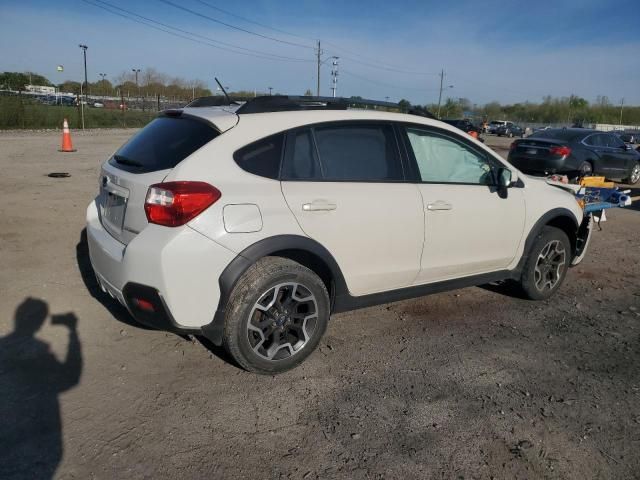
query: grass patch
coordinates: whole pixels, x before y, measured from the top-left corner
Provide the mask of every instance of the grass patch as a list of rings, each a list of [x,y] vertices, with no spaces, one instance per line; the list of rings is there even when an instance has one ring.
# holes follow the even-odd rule
[[[0,98],[0,129],[54,129],[62,127],[63,119],[67,119],[72,130],[82,128],[81,115],[79,107],[45,105],[30,99],[24,99],[20,96],[5,96]],[[156,116],[158,112],[127,111],[123,112],[119,110],[89,107],[85,107],[84,111],[85,117],[85,128],[141,127],[145,125]]]

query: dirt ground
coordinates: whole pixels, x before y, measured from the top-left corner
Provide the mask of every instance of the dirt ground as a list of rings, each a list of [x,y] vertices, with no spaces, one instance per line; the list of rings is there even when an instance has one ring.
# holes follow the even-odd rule
[[[596,232],[585,263],[571,270],[561,291],[550,301],[536,303],[515,298],[493,288],[471,288],[334,316],[320,348],[299,368],[277,377],[256,376],[238,369],[217,349],[210,350],[200,341],[137,327],[122,308],[97,293],[81,238],[86,207],[96,192],[98,166],[132,131],[74,132],[75,154],[58,153],[59,133],[0,133],[0,478],[110,479],[115,478],[352,478],[497,478],[640,479],[640,210],[632,209],[611,212],[602,232]],[[489,137],[488,142],[503,152],[509,141]],[[71,178],[53,179],[45,174],[69,171]]]

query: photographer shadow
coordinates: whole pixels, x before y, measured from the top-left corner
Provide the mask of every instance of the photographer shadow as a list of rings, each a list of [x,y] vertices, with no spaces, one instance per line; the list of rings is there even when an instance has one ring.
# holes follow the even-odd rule
[[[78,318],[72,313],[52,316],[51,324],[65,326],[70,334],[65,361],[58,361],[47,343],[35,338],[35,334],[42,328],[49,314],[48,304],[41,299],[27,298],[15,310],[14,330],[0,340],[0,429],[0,444],[2,448],[2,460],[0,464],[0,478],[5,479],[37,478],[42,479],[52,478],[62,458],[63,453],[62,424],[58,395],[76,386],[79,382],[82,370],[82,358],[81,347],[76,328]]]

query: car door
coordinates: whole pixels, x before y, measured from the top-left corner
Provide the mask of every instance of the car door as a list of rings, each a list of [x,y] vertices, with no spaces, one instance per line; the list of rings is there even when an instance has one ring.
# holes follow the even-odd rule
[[[281,174],[282,191],[289,207],[305,234],[322,244],[334,257],[340,267],[351,295],[361,295],[410,286],[419,272],[424,230],[421,197],[416,185],[405,181],[406,164],[401,155],[395,132],[390,124],[372,122],[336,122],[293,131],[288,134],[285,157]]]
[[[613,172],[613,176],[616,178],[626,178],[636,157],[635,153],[631,149],[627,149],[626,144],[618,137],[612,134],[603,134],[608,148],[607,155],[609,164]]]
[[[589,150],[595,153],[594,173],[601,175],[610,176],[615,175],[615,169],[612,168],[612,163],[609,157],[609,149],[605,135],[600,133],[595,133],[588,136],[581,142],[587,146]]]
[[[506,166],[471,141],[450,132],[424,126],[408,125],[404,127],[405,139],[423,201],[424,225],[424,244],[420,271],[415,283],[419,284],[445,280],[506,269],[513,262],[522,239],[525,220],[525,207],[523,193],[520,188],[511,188],[501,194],[495,185],[497,169]]]

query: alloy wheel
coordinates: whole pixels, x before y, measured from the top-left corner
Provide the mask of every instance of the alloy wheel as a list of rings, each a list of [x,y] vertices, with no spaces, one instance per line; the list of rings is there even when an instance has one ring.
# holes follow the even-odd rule
[[[539,254],[534,271],[534,282],[537,289],[541,292],[553,289],[560,281],[562,274],[562,270],[566,262],[566,251],[563,244],[558,240],[552,240],[545,245]]]
[[[640,179],[640,163],[636,163],[631,173],[630,178],[631,183],[633,184],[637,183]]]
[[[273,361],[287,359],[298,353],[309,341],[315,332],[318,322],[318,306],[316,298],[310,290],[300,283],[288,282],[275,285],[262,294],[250,312],[247,327],[247,335],[250,346],[257,355],[267,360]]]

